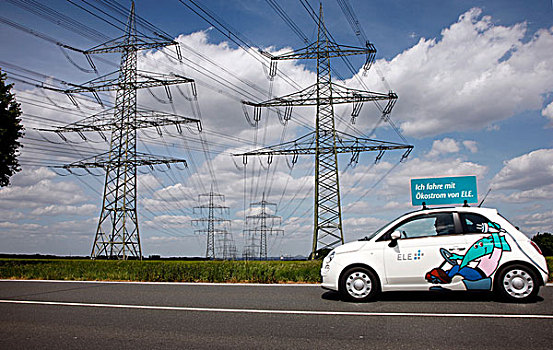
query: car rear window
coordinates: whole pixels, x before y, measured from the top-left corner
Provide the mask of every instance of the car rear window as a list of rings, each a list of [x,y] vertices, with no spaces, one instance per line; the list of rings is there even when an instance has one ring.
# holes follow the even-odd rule
[[[484,223],[491,222],[487,218],[479,214],[471,213],[459,213],[464,233],[482,233],[481,229],[479,229],[478,225]]]

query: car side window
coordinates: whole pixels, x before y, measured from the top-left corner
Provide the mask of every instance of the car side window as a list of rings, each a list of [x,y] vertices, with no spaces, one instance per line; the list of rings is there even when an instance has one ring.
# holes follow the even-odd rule
[[[443,235],[455,234],[455,227],[452,213],[436,213],[416,217],[402,223],[394,229],[392,231],[400,230],[402,238],[416,238]]]
[[[479,224],[491,222],[488,219],[481,215],[472,213],[459,213],[460,218],[462,225],[464,233],[483,233],[478,227]]]

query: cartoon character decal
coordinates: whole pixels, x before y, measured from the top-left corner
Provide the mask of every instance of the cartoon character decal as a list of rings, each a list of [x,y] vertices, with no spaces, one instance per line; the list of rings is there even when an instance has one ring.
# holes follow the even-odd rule
[[[460,255],[441,248],[440,252],[445,261],[439,266],[426,273],[425,279],[432,284],[450,284],[455,276],[461,276],[464,285],[467,290],[491,290],[492,282],[491,277],[498,267],[503,252],[511,251],[511,248],[504,236],[499,234],[507,232],[496,223],[485,223],[480,225],[482,232],[490,232],[492,235],[480,239],[475,242],[468,249],[465,255]],[[446,288],[439,286],[434,286],[429,289],[437,290]],[[452,265],[447,271],[442,268],[447,264]]]

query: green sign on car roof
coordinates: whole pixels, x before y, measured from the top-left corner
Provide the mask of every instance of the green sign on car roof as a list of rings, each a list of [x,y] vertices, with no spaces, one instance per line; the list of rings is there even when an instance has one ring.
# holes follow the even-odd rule
[[[433,178],[411,179],[411,194],[413,206],[418,206],[424,203],[427,205],[439,205],[462,204],[466,201],[469,203],[478,203],[476,176],[459,176],[457,177],[445,177]]]

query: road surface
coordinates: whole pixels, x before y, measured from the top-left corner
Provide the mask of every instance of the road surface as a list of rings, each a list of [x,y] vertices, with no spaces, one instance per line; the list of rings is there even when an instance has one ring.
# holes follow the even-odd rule
[[[378,301],[370,303],[352,303],[341,301],[337,294],[312,285],[231,285],[207,284],[11,281],[2,280],[0,284],[0,349],[90,349],[107,348],[138,349],[286,349],[294,348],[331,349],[375,348],[382,349],[551,349],[553,342],[553,287],[542,287],[538,301],[528,304],[510,304],[497,301],[489,293],[384,293]]]

